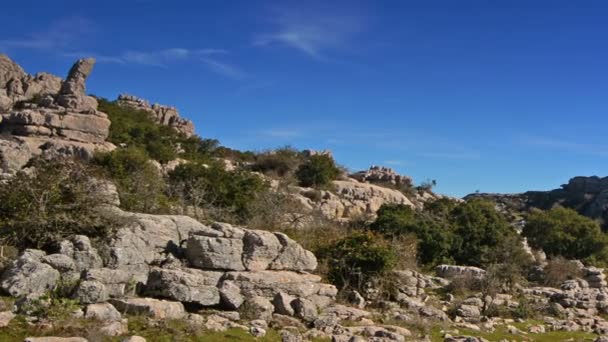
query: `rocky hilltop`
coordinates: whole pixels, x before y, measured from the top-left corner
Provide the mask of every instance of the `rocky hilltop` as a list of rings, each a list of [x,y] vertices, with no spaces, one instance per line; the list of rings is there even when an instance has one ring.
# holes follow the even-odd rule
[[[149,101],[137,97],[132,95],[122,94],[117,97],[117,103],[122,106],[145,111],[151,114],[154,120],[159,124],[168,126],[173,128],[187,136],[192,136],[194,133],[194,126],[192,121],[182,118],[181,116],[175,107],[167,106],[159,104],[154,104],[150,105]]]
[[[110,123],[106,114],[97,110],[97,99],[87,96],[85,82],[92,70],[95,63],[94,59],[82,59],[76,62],[69,72],[65,80],[46,73],[40,73],[33,76],[25,73],[21,67],[4,55],[0,55],[0,165],[2,173],[9,174],[14,173],[22,168],[35,156],[51,156],[55,155],[76,156],[89,159],[95,151],[111,151],[115,146],[105,141],[109,132]]]
[[[593,176],[587,177],[579,176],[570,179],[567,184],[562,185],[561,188],[547,191],[532,191],[516,194],[494,194],[480,193],[467,195],[464,199],[481,198],[487,198],[497,202],[504,212],[519,213],[527,212],[532,208],[537,208],[546,210],[559,205],[565,207],[574,209],[581,214],[593,219],[600,220],[604,226],[608,220],[608,177],[601,178],[597,176]]]

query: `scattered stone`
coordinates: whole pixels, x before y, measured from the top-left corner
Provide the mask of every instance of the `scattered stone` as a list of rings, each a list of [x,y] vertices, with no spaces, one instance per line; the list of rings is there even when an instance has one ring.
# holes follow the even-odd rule
[[[86,306],[84,317],[88,319],[93,319],[104,322],[112,322],[119,321],[123,318],[120,313],[112,304],[108,303],[101,303],[99,304],[91,304]]]

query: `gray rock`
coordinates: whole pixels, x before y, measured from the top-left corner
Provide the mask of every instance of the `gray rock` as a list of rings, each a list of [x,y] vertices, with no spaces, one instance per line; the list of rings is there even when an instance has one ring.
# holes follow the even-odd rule
[[[275,270],[311,271],[315,270],[317,266],[317,260],[313,253],[306,250],[296,242],[291,239],[286,235],[281,233],[274,233],[274,234],[283,247],[278,257],[273,260],[269,267],[270,269]]]
[[[282,292],[278,292],[273,298],[272,303],[275,309],[275,313],[282,315],[290,316],[294,316],[295,312],[292,306],[292,302],[296,299],[294,297]]]
[[[132,293],[135,289],[130,287],[134,287],[134,278],[132,274],[124,270],[104,268],[93,268],[85,271],[81,277],[85,280],[101,282],[104,285],[109,297],[114,298],[118,298],[127,295],[130,290]]]
[[[42,257],[42,261],[47,264],[48,264],[55,269],[62,273],[69,272],[75,270],[75,264],[73,259],[66,255],[62,254],[53,254]]]
[[[94,319],[103,322],[112,322],[121,321],[122,317],[120,313],[112,304],[108,303],[102,303],[98,304],[91,304],[86,306],[85,311],[84,317],[88,319]]]
[[[457,315],[466,318],[479,318],[481,314],[479,306],[471,305],[464,304],[459,306],[456,312]]]
[[[224,273],[219,272],[205,271],[194,269],[187,269],[179,270],[155,268],[150,271],[147,283],[145,293],[152,296],[161,297],[174,300],[199,304],[205,306],[212,306],[220,303],[220,293],[217,287],[219,280]]]
[[[241,308],[241,313],[242,317],[250,319],[257,319],[270,320],[274,311],[274,307],[269,300],[263,297],[255,296],[256,297],[247,298]]]
[[[182,303],[148,298],[130,298],[128,299],[110,299],[110,303],[116,307],[121,312],[129,314],[144,315],[156,319],[181,319],[186,317],[186,312]]]
[[[239,239],[193,235],[187,241],[186,255],[192,266],[204,269],[221,270],[232,270],[236,271],[245,270],[242,259],[243,249],[243,241]]]
[[[243,241],[243,263],[246,269],[250,271],[259,271],[268,269],[273,261],[278,257],[282,249],[282,246],[277,237],[273,233],[265,231],[252,230],[246,232]]]
[[[241,293],[240,289],[234,282],[230,281],[223,281],[219,289],[220,296],[221,300],[221,304],[225,309],[232,310],[237,310],[242,305],[245,300]]]
[[[11,263],[0,279],[0,286],[2,290],[14,297],[19,297],[27,295],[36,297],[42,295],[55,288],[56,285],[60,278],[60,273],[49,265],[43,263],[28,255],[23,255]]]
[[[83,304],[90,304],[99,303],[107,301],[109,297],[108,293],[104,284],[98,281],[94,280],[85,280],[80,283],[77,288],[73,296],[75,300],[76,299]]]
[[[95,59],[91,58],[80,59],[72,66],[66,79],[63,83],[57,98],[57,102],[64,107],[78,110],[91,109],[86,107],[87,103],[86,88],[86,80],[91,72],[95,63]]]
[[[291,303],[295,313],[295,316],[307,322],[314,322],[318,315],[317,307],[309,300],[302,298],[297,298]]]

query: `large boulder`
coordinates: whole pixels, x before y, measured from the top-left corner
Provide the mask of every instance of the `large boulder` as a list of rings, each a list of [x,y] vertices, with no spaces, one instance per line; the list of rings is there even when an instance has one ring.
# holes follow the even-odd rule
[[[171,269],[153,268],[149,274],[145,292],[151,296],[164,298],[207,306],[212,306],[220,303],[220,294],[217,286],[223,274],[222,272],[204,271],[196,269],[185,269],[179,270]]]
[[[40,253],[26,253],[12,262],[4,272],[0,280],[0,287],[5,292],[14,297],[28,296],[33,298],[38,297],[55,288],[60,278],[60,273],[49,265],[42,262],[41,259],[44,255],[44,252]]]

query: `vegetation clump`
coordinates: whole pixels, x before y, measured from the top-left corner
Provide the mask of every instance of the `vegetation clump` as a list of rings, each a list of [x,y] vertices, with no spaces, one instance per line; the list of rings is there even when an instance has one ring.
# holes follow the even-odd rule
[[[580,259],[604,263],[608,261],[608,239],[601,229],[599,223],[591,219],[578,214],[575,210],[561,207],[557,207],[546,211],[535,210],[528,217],[522,233],[527,237],[528,241],[532,247],[544,250],[549,256],[562,256],[569,259]]]
[[[107,237],[112,231],[113,223],[94,209],[106,201],[100,194],[100,183],[90,176],[96,172],[87,165],[71,160],[45,160],[39,159],[34,162],[28,172],[23,171],[11,178],[0,183],[0,238],[4,245],[14,246],[20,249],[27,248],[40,248],[75,234],[83,234],[93,238],[98,237]]]
[[[296,175],[300,185],[304,187],[325,187],[329,186],[330,182],[338,178],[341,172],[332,157],[327,155],[313,155],[303,164],[296,170]]]

